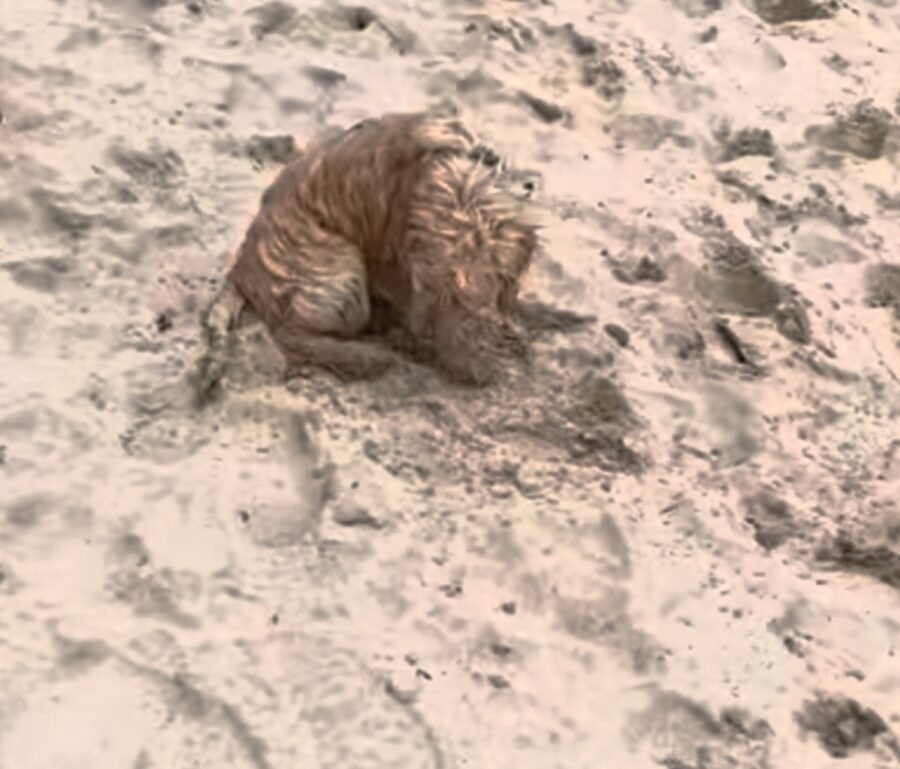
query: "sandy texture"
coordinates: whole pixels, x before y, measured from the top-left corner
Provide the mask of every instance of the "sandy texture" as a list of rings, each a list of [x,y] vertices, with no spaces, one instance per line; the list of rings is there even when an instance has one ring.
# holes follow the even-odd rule
[[[281,2],[10,0],[0,5],[0,550],[0,768],[9,769],[453,768],[777,769],[900,766],[900,7],[895,0],[390,0],[366,7]],[[527,288],[536,347],[534,369],[484,393],[458,390],[412,363],[376,383],[341,386],[324,375],[282,384],[279,357],[257,324],[243,329],[223,401],[199,416],[161,409],[159,389],[182,375],[199,344],[197,321],[280,161],[317,131],[388,111],[453,108],[513,169],[520,194],[542,212],[544,243]]]

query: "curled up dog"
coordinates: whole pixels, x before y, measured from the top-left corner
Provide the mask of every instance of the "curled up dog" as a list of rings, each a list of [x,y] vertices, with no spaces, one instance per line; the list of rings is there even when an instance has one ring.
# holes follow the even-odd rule
[[[527,357],[528,345],[515,320],[520,281],[530,265],[537,245],[536,226],[523,220],[517,201],[498,190],[496,166],[479,159],[474,139],[458,121],[419,114],[401,114],[365,121],[350,129],[321,136],[288,164],[265,193],[221,289],[204,318],[205,350],[192,379],[199,401],[206,399],[223,375],[229,335],[247,305],[260,317],[286,361],[289,376],[311,367],[329,370],[345,380],[377,376],[396,362],[399,347],[436,366],[456,383],[482,385],[493,381],[506,362]]]

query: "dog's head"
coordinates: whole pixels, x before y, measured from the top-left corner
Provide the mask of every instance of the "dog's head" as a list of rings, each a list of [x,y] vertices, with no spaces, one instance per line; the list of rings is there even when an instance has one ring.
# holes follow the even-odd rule
[[[414,208],[412,225],[430,276],[426,283],[443,287],[449,301],[455,301],[478,311],[492,310],[505,314],[512,312],[521,278],[530,266],[537,244],[537,227],[522,218],[518,201],[495,188],[495,169],[466,157],[452,157],[440,160],[432,171],[432,176]]]

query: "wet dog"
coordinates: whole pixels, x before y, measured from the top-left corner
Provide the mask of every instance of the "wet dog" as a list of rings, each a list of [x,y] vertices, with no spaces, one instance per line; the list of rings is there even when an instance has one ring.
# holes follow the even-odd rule
[[[485,163],[472,136],[458,121],[419,114],[398,114],[365,121],[345,131],[335,131],[320,137],[288,163],[266,192],[219,293],[204,318],[207,348],[194,379],[200,395],[212,389],[223,373],[226,341],[243,308],[248,305],[260,317],[285,358],[289,375],[311,367],[326,369],[347,380],[379,375],[397,360],[396,350],[371,338],[389,330],[405,349],[428,361],[458,383],[482,385],[493,381],[504,362],[527,354],[527,343],[514,322],[520,281],[532,261],[537,243],[536,226],[523,221],[517,202],[497,188],[497,163]]]

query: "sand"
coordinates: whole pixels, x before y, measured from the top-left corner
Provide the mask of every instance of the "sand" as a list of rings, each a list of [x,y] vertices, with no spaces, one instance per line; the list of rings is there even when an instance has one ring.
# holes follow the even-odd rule
[[[387,0],[359,8],[324,2],[8,0],[0,10],[0,718],[0,769],[374,768],[809,769],[900,766],[900,7],[895,0],[421,0]],[[291,150],[320,131],[391,111],[454,110],[509,165],[511,183],[542,221],[542,249],[524,290],[536,343],[533,365],[484,392],[459,389],[412,362],[371,383],[341,384],[323,374],[284,383],[279,356],[257,323],[242,328],[221,400],[200,414],[167,407],[163,394],[198,354],[198,313],[211,298],[265,188]]]

